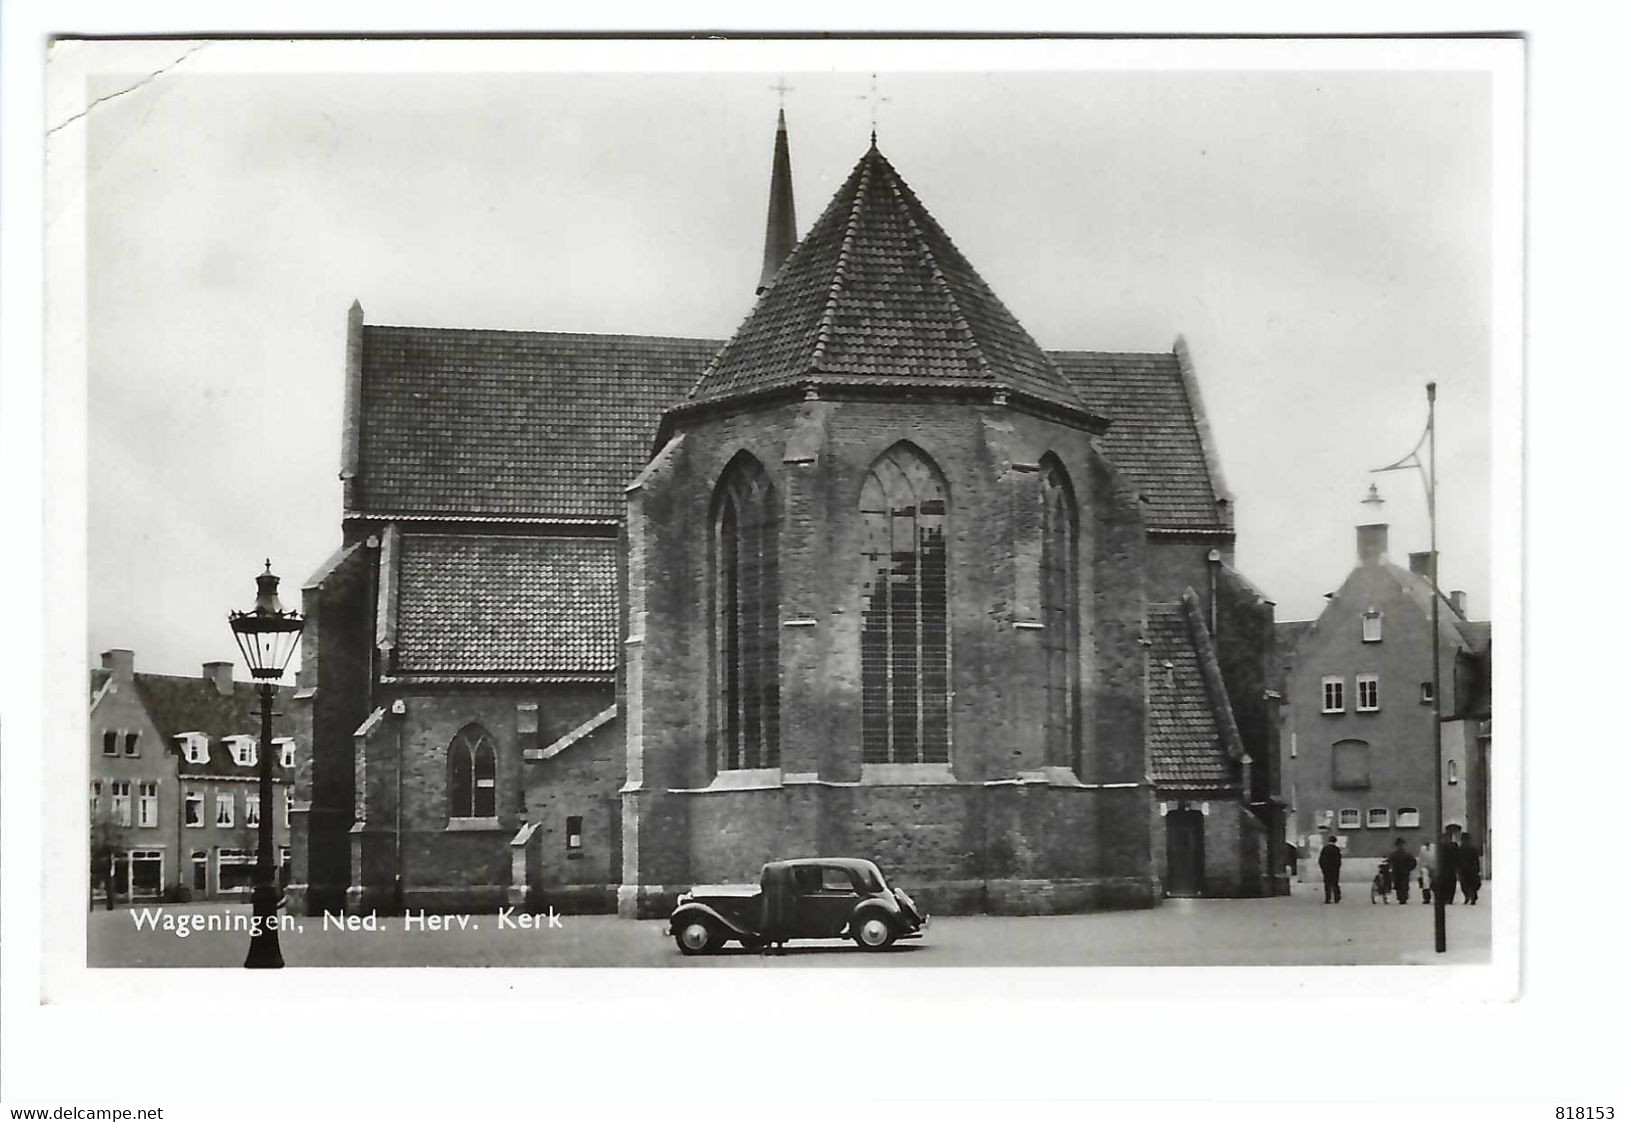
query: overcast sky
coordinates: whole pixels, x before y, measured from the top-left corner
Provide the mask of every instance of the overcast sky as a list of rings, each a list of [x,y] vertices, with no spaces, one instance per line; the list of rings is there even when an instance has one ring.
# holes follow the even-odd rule
[[[209,73],[230,48],[214,47],[99,105],[82,122],[87,226],[90,651],[132,646],[140,669],[181,673],[235,654],[223,615],[252,601],[254,575],[269,554],[289,599],[340,542],[338,459],[346,307],[359,298],[369,323],[727,337],[749,309],[760,263],[779,74]],[[1466,590],[1475,618],[1489,605],[1490,81],[1473,72],[1228,71],[970,72],[880,74],[879,145],[958,245],[1042,347],[1166,351],[1181,333],[1191,345],[1221,463],[1236,499],[1239,567],[1277,602],[1278,619],[1311,618],[1350,568],[1369,469],[1408,453],[1424,427],[1426,381],[1438,381],[1442,583]],[[868,144],[868,74],[809,70],[784,74],[799,227],[804,234]],[[1410,473],[1380,476],[1397,559],[1428,544],[1420,480]],[[143,75],[127,58],[90,82],[92,98],[134,87]],[[156,68],[184,53],[185,45],[147,44],[141,57]]]

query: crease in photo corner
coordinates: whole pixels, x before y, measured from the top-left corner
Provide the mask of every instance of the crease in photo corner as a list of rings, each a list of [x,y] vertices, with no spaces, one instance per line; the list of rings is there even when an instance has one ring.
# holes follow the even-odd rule
[[[832,427],[827,417],[828,410],[832,404],[851,411],[851,404],[842,400],[840,387],[832,386],[818,389],[817,394],[818,401],[802,405],[804,415],[810,419],[807,425],[803,427],[798,438],[808,442],[807,449],[821,451],[826,457],[835,455],[841,439],[840,432]],[[880,161],[870,161],[870,173],[874,182],[884,182],[889,177],[895,177],[894,182],[899,185],[893,196],[894,200],[900,199],[905,200],[903,214],[914,221],[916,227],[923,231],[929,231],[931,225],[936,220],[919,213],[912,213],[907,209],[911,205],[906,201],[916,189],[925,190],[920,183],[912,181],[905,183],[902,178],[903,172],[891,166],[889,159],[881,157]],[[1000,446],[1000,454],[1008,457],[1006,462],[1020,466],[1014,473],[1015,478],[1027,473],[1026,469],[1029,465],[1034,468],[1039,466],[1041,459],[1034,450],[1022,446],[1023,440],[1032,440],[1030,435],[1006,440],[1002,435],[988,431],[977,430],[976,440],[991,440],[1004,443]],[[1058,408],[1064,413],[1066,403],[1044,402],[1042,391],[1029,389],[1027,393],[1030,398],[1034,398],[1043,408],[1035,410],[1034,402],[1018,394],[1012,395],[1005,391],[1005,401],[999,402],[990,398],[990,404],[1002,409],[1012,410],[1011,397],[1016,397],[1016,411],[1022,418],[1020,425],[1030,427],[1033,422],[1027,418],[1048,412],[1052,412]],[[939,445],[926,450],[935,451],[936,455],[927,460],[903,464],[901,469],[902,477],[911,478],[915,480],[928,479],[932,470],[942,473],[957,473],[963,471],[963,465],[953,462],[952,456],[944,454]],[[1039,783],[1018,782],[1011,785],[1010,794],[1019,793],[1019,797],[1032,798],[1057,799],[1063,797],[1062,792],[1074,789],[1068,784],[1057,784],[1046,781]],[[364,364],[368,353],[367,346],[369,340],[380,340],[389,329],[372,328],[364,319],[348,333],[352,337],[359,334],[359,361]],[[950,250],[947,241],[938,244],[933,242],[934,234],[926,234],[923,252],[927,259],[938,263]],[[965,519],[970,515],[963,508],[955,509],[953,502],[955,488],[947,488],[949,499],[944,517],[948,519],[950,527],[958,524],[962,529]],[[578,741],[570,744],[568,753],[562,752],[556,755],[558,762],[568,763],[570,754],[575,754],[579,759],[583,750],[589,751],[593,750],[593,741],[591,737],[585,736]],[[405,719],[410,720],[414,718],[419,708],[427,707],[431,709],[437,704],[441,704],[444,700],[433,697],[410,698],[406,698],[408,711]],[[935,783],[921,786],[919,790],[925,790],[930,797],[939,797],[949,791],[957,792],[964,784],[952,780],[952,775],[949,783]],[[429,626],[425,622],[425,618],[429,618],[433,623],[433,617],[401,618],[400,601],[389,607],[398,614],[394,626],[408,628]],[[781,773],[779,786],[775,787],[771,784],[764,784],[760,789],[780,792],[771,797],[782,797],[782,792],[791,787],[789,769],[785,769],[785,773]],[[461,548],[463,554],[478,560],[481,555],[481,550],[491,543],[481,541],[471,543],[465,542]],[[813,620],[814,626],[806,629],[806,633],[816,636],[827,631],[828,620],[819,620],[818,612],[810,613],[806,618]],[[695,788],[691,791],[685,790],[685,796],[692,793],[695,798],[707,798],[714,801],[720,798],[734,797],[725,791],[712,792],[707,790],[702,794],[700,788]],[[1176,615],[1168,618],[1174,627],[1182,626],[1193,629],[1203,622],[1199,614],[1181,622]],[[1007,329],[1007,325],[984,322],[971,322],[969,326],[972,336],[976,335],[977,330],[990,331],[996,326],[1002,331]],[[1235,489],[1245,497],[1245,492],[1237,487],[1234,470],[1231,466],[1236,456],[1232,453],[1225,460],[1230,487]],[[412,564],[411,545],[402,549],[402,555],[395,559],[395,566],[406,566]],[[885,792],[885,785],[867,785],[857,782],[852,789],[860,792],[871,791]],[[1205,384],[1202,397],[1210,408],[1220,407],[1221,403],[1214,400],[1216,395],[1209,393]],[[697,437],[690,436],[686,445],[686,455],[695,456],[695,450],[701,443]],[[1149,513],[1147,517],[1158,518],[1159,506],[1152,495],[1153,501],[1145,505]],[[769,284],[767,294],[758,308],[769,308],[773,299],[773,284]],[[966,603],[957,598],[957,594],[947,603],[950,609],[964,610]],[[554,547],[548,538],[536,538],[539,543],[535,548],[542,551]],[[707,419],[702,410],[696,410],[694,425],[702,425]],[[641,795],[647,787],[633,787],[628,792],[628,796],[636,798]],[[947,292],[949,298],[956,298],[955,303],[961,302],[963,294],[955,292],[950,286]],[[885,127],[888,134],[887,148],[890,146],[889,137],[894,127],[899,132],[903,132],[903,126],[894,126],[889,124]],[[793,133],[797,139],[797,152],[803,151],[802,133],[798,131]],[[718,339],[726,338],[730,327],[724,326],[715,333]],[[1205,454],[1211,452],[1210,443],[1211,437],[1201,441],[1201,446]],[[400,579],[401,567],[393,568],[389,575],[392,580]],[[987,793],[994,788],[984,788],[983,793],[973,797],[984,799],[996,797]],[[408,643],[404,645],[397,645],[391,649],[406,650],[414,637],[407,635]],[[1115,786],[1111,782],[1095,784],[1095,789],[1102,789]],[[283,575],[297,582],[300,578],[299,574],[284,572]],[[364,365],[353,375],[358,378],[366,375]],[[1219,361],[1219,369],[1223,370],[1226,363],[1233,360],[1222,358]],[[1177,902],[1161,904],[1162,909],[1179,906]],[[738,329],[742,332],[749,330],[751,321],[747,319],[744,326]],[[1022,323],[1017,323],[1015,329],[1024,333],[1026,329]],[[1199,672],[1192,682],[1201,682],[1205,680]],[[126,93],[134,92],[136,96],[141,96],[136,86],[131,88]],[[640,765],[648,764],[652,758],[646,757],[639,761]],[[449,774],[445,780],[449,788],[454,780]],[[1030,887],[1014,886],[1014,890],[1029,891]],[[1199,666],[1202,660],[1198,652],[1193,657]],[[512,744],[498,746],[504,751],[511,750]],[[387,840],[387,830],[385,830],[377,840]],[[930,386],[915,386],[915,390],[929,390]],[[1036,634],[1042,634],[1043,628],[1030,628]],[[355,465],[361,468],[378,466],[359,463]],[[345,340],[339,340],[341,345],[350,347],[351,343]],[[1196,571],[1205,576],[1207,571],[1199,566]],[[1057,885],[1052,885],[1044,891],[1057,891]],[[421,553],[419,557],[429,557],[431,561],[437,560],[430,555]],[[1087,784],[1079,783],[1077,790],[1088,788]],[[788,270],[794,266],[786,261],[783,267]],[[947,186],[937,184],[938,190],[948,190]],[[372,844],[364,835],[362,845]],[[1121,788],[1127,789],[1133,785],[1116,784]],[[460,684],[465,689],[472,682],[465,682]],[[1182,800],[1157,800],[1161,802],[1178,802]],[[727,371],[717,371],[719,379]],[[1223,431],[1221,426],[1219,439],[1224,440]],[[560,729],[560,735],[567,733],[569,729]],[[953,797],[972,797],[969,795],[960,795],[956,793]],[[812,233],[808,232],[802,236],[810,239]],[[1195,646],[1199,645],[1194,638],[1189,641]],[[378,744],[377,751],[381,754],[383,746]],[[373,476],[375,481],[379,478],[375,469]],[[419,542],[419,548],[426,548],[425,543]],[[861,196],[867,203],[871,196]],[[839,193],[832,203],[840,201]],[[495,720],[487,720],[487,724],[495,724]],[[1024,413],[1019,412],[1024,406],[1028,411]],[[1177,681],[1179,676],[1177,672],[1172,677]],[[768,272],[764,265],[763,273],[766,277]],[[1154,491],[1155,487],[1148,487],[1144,490]],[[1176,811],[1189,808],[1174,807]],[[106,103],[110,98],[103,98],[101,102]],[[1205,355],[1209,352],[1204,348],[1201,353]],[[962,222],[955,222],[956,230]],[[1060,368],[1064,371],[1068,368],[1063,364]],[[1212,818],[1211,814],[1205,814],[1204,818]],[[974,226],[975,222],[974,217],[969,223]],[[1064,389],[1065,383],[1056,383]],[[316,566],[313,564],[309,566],[313,571]],[[361,510],[357,512],[365,515],[365,510]],[[342,424],[333,427],[342,429]],[[1034,476],[1043,474],[1035,471]],[[1163,506],[1168,505],[1165,497]],[[766,165],[765,156],[761,162]],[[500,771],[497,780],[502,778]],[[859,191],[864,189],[860,183]],[[293,586],[283,585],[286,589]],[[1084,352],[1066,352],[1082,354]],[[543,830],[544,836],[549,831]],[[674,792],[680,788],[673,787]],[[477,741],[476,748],[471,750],[477,752]],[[723,357],[728,354],[724,350]],[[791,126],[793,130],[798,126]],[[1207,420],[1211,422],[1211,415]],[[422,639],[420,635],[415,638]],[[382,581],[378,587],[382,587]]]

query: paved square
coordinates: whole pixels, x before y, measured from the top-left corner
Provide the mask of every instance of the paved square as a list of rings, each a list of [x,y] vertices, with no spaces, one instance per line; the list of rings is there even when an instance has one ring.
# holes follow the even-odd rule
[[[404,925],[401,917],[377,917],[375,930],[345,930],[318,917],[293,917],[297,929],[281,933],[281,946],[288,966],[674,966],[774,968],[784,966],[996,966],[1297,965],[1479,963],[1490,960],[1490,892],[1487,886],[1479,906],[1454,905],[1448,912],[1449,951],[1441,956],[1432,950],[1432,909],[1413,899],[1408,906],[1373,904],[1349,895],[1341,905],[1321,905],[1318,891],[1304,884],[1291,897],[1244,900],[1170,900],[1151,910],[1040,917],[952,916],[934,919],[924,938],[874,955],[841,940],[793,944],[783,956],[766,956],[731,945],[717,956],[681,957],[659,921],[627,921],[608,916],[562,916],[556,926],[512,927],[494,915],[475,915],[439,931]],[[183,938],[168,930],[138,929],[134,917],[153,913],[124,908],[90,914],[89,964],[93,966],[240,966],[249,937],[241,931],[196,931]],[[203,917],[247,916],[248,905],[168,905],[161,911]]]

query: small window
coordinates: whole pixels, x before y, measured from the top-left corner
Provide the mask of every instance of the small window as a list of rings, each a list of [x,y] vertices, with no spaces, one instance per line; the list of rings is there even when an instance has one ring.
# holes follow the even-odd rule
[[[1390,818],[1388,808],[1369,808],[1366,813],[1366,826],[1371,829],[1388,829],[1390,825]]]
[[[131,786],[129,781],[120,781],[116,780],[111,782],[112,810],[113,819],[117,825],[127,827],[131,825]]]
[[[566,822],[566,850],[578,850],[582,848],[582,828],[583,820],[581,816],[568,816]]]
[[[1357,829],[1361,827],[1361,811],[1357,808],[1343,808],[1338,811],[1338,829],[1343,830]]]
[[[1458,782],[1458,777],[1457,762],[1453,759],[1447,761],[1446,770],[1448,785],[1456,785]]]
[[[240,766],[252,767],[257,765],[258,759],[256,739],[249,736],[232,737],[230,746],[234,761]]]
[[[102,791],[102,783],[98,780],[92,780],[89,786],[89,802],[90,817],[93,823],[98,816]]]
[[[1344,681],[1343,677],[1330,676],[1323,678],[1323,713],[1341,713],[1345,711],[1344,690]]]
[[[217,793],[216,804],[216,826],[228,828],[234,826],[234,796],[229,792]]]
[[[203,893],[207,891],[207,852],[195,850],[191,852],[192,882],[192,887],[195,892]]]
[[[114,730],[108,730],[103,733],[103,744],[102,751],[104,756],[117,756],[118,752],[118,732]]]
[[[132,732],[124,733],[124,755],[128,757],[135,757],[139,756],[139,742],[140,732],[139,730]]]
[[[1365,612],[1362,618],[1362,640],[1367,643],[1380,642],[1382,638],[1382,613],[1373,609]]]
[[[285,792],[281,803],[282,815],[282,826],[286,829],[291,829],[291,792]]]
[[[158,824],[158,786],[156,782],[144,781],[139,784],[138,816],[136,821],[141,828],[155,828]]]
[[[183,758],[189,763],[200,764],[208,762],[208,739],[206,735],[194,732],[180,734],[175,738],[181,742]]]
[[[1371,712],[1379,709],[1378,692],[1378,675],[1371,673],[1357,675],[1357,710],[1364,712]]]
[[[258,827],[260,819],[260,805],[259,794],[252,792],[245,792],[244,801],[244,818],[246,827]]]
[[[1330,810],[1320,810],[1316,812],[1316,824],[1318,828],[1329,829],[1333,826],[1333,812]]]
[[[1420,703],[1426,705],[1432,705],[1434,698],[1434,694],[1433,683],[1430,681],[1423,681],[1420,686]]]
[[[295,741],[291,738],[282,738],[274,742],[280,747],[280,766],[290,769],[294,767]]]
[[[1395,827],[1401,829],[1416,829],[1420,827],[1420,818],[1418,809],[1414,807],[1401,807],[1396,811],[1395,820]]]
[[[204,797],[201,792],[194,790],[187,790],[184,795],[183,806],[184,824],[188,827],[203,827]]]

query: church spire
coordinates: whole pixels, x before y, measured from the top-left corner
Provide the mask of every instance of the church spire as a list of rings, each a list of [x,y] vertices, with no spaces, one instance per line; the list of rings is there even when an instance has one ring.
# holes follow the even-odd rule
[[[782,105],[779,110],[772,168],[762,272],[757,289],[758,295],[766,289],[796,244],[796,225],[786,122]]]

